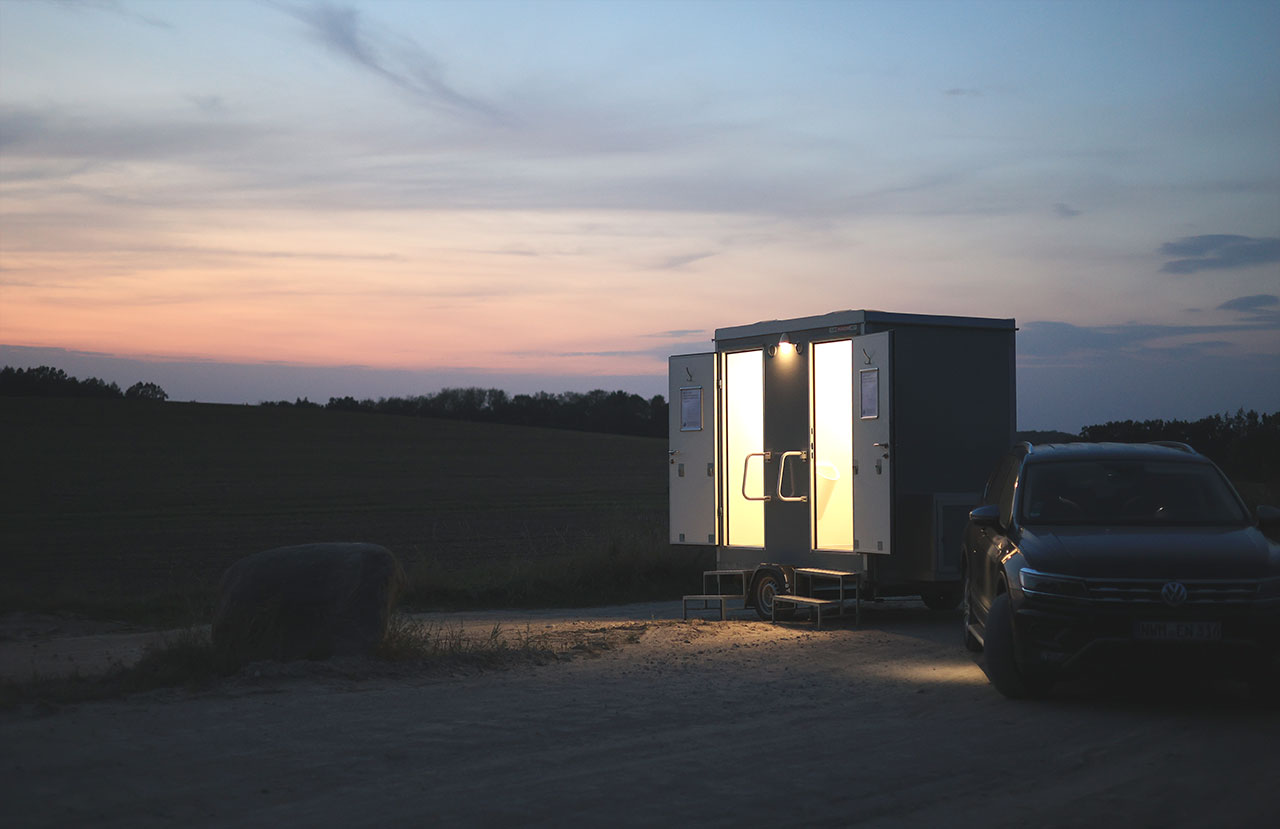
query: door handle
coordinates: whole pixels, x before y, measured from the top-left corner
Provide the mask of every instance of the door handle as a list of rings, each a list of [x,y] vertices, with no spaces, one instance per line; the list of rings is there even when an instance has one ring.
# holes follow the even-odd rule
[[[746,485],[748,477],[749,460],[754,457],[760,457],[766,462],[771,459],[772,452],[766,451],[747,454],[744,458],[744,466],[741,491],[742,496],[745,500],[756,501],[770,501],[772,497],[768,495],[758,496],[751,496],[746,493]]]
[[[803,502],[807,501],[807,496],[784,496],[782,493],[782,484],[786,469],[787,461],[788,457],[799,456],[803,462],[808,459],[808,455],[807,450],[791,450],[782,453],[779,460],[779,470],[776,487],[777,496],[780,501],[789,502]]]

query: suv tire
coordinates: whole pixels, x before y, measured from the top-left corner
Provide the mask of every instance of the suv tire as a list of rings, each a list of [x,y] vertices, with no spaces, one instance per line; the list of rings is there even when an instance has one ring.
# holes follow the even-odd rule
[[[1012,607],[1008,592],[1004,592],[995,597],[988,614],[985,629],[985,667],[988,677],[1002,695],[1011,699],[1036,698],[1045,695],[1053,681],[1047,676],[1029,673],[1018,663],[1015,644],[1015,633]]]
[[[969,579],[968,570],[966,569],[963,578],[962,610],[963,640],[965,649],[972,653],[981,653],[984,649],[984,644],[971,632],[971,626],[975,623],[972,611],[972,592]]]

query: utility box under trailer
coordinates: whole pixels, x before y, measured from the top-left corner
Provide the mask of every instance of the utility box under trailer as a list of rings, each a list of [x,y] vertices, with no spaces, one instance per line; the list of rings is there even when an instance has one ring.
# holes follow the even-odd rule
[[[954,607],[959,601],[961,532],[993,465],[1015,439],[1015,320],[853,311],[716,329],[714,352],[673,356],[669,360],[669,474],[671,543],[715,546],[717,569],[705,575],[702,598],[718,598],[723,617],[726,595],[741,599],[765,618],[778,618],[802,604],[844,604],[846,579],[860,598],[920,595],[930,607]]]

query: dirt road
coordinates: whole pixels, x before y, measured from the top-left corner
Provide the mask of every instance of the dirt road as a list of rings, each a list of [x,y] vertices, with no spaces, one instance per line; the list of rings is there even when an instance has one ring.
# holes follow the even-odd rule
[[[0,712],[0,809],[8,826],[309,825],[497,825],[924,826],[1273,826],[1280,807],[1280,714],[1251,705],[1243,688],[1228,683],[1151,686],[1076,683],[1037,703],[1008,703],[989,686],[980,668],[959,645],[955,618],[906,603],[870,607],[859,630],[840,622],[819,632],[750,621],[680,623],[678,602],[584,613],[464,614],[457,619],[478,628],[498,620],[539,632],[572,623],[590,639],[629,623],[629,645],[581,648],[575,659],[495,671],[350,678],[317,671],[240,678],[199,694],[173,691],[46,711],[29,708]]]

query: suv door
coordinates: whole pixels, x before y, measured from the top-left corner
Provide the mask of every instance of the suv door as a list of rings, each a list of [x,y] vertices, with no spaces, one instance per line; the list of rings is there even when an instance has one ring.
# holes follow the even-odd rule
[[[1003,544],[1011,515],[1011,503],[1022,459],[1022,453],[1010,452],[1004,456],[987,483],[982,502],[984,506],[997,505],[1001,512],[1001,526],[997,528],[969,525],[966,532],[966,566],[970,583],[970,604],[973,615],[985,625],[986,615],[997,588]]]

